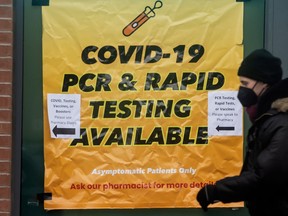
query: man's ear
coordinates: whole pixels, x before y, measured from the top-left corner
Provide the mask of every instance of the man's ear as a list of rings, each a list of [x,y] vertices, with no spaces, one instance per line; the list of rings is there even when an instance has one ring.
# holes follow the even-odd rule
[[[261,96],[270,86],[270,85],[266,83],[260,82],[262,87],[262,89],[259,94],[258,96]]]

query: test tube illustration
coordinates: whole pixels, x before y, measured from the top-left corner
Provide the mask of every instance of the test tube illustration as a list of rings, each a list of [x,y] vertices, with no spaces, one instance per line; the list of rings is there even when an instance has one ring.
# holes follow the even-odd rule
[[[146,22],[151,18],[155,17],[156,15],[154,10],[157,9],[161,8],[163,5],[162,1],[161,0],[157,0],[155,3],[153,8],[146,6],[143,12],[141,13],[132,21],[123,29],[123,35],[127,36],[127,37],[134,33],[137,30]]]

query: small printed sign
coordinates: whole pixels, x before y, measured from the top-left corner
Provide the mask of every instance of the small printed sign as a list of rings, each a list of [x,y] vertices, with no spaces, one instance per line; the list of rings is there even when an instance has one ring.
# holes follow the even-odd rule
[[[51,138],[80,138],[80,108],[81,94],[47,94],[48,114],[50,128]]]
[[[242,136],[243,132],[243,108],[237,97],[237,91],[215,91],[208,93],[208,136]]]

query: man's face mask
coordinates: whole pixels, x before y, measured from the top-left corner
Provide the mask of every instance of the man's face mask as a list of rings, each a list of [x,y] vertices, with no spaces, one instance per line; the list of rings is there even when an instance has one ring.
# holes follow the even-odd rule
[[[257,83],[258,82],[256,82],[252,89],[246,87],[240,86],[237,96],[241,104],[245,107],[249,107],[256,104],[258,101],[258,97],[254,91],[253,90]]]

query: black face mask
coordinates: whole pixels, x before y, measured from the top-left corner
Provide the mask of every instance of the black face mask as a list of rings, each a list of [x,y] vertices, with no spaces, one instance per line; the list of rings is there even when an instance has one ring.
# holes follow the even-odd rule
[[[238,97],[239,100],[241,104],[245,107],[249,107],[256,104],[258,101],[258,97],[254,91],[253,90],[253,89],[248,88],[241,86],[240,86],[237,97]]]

